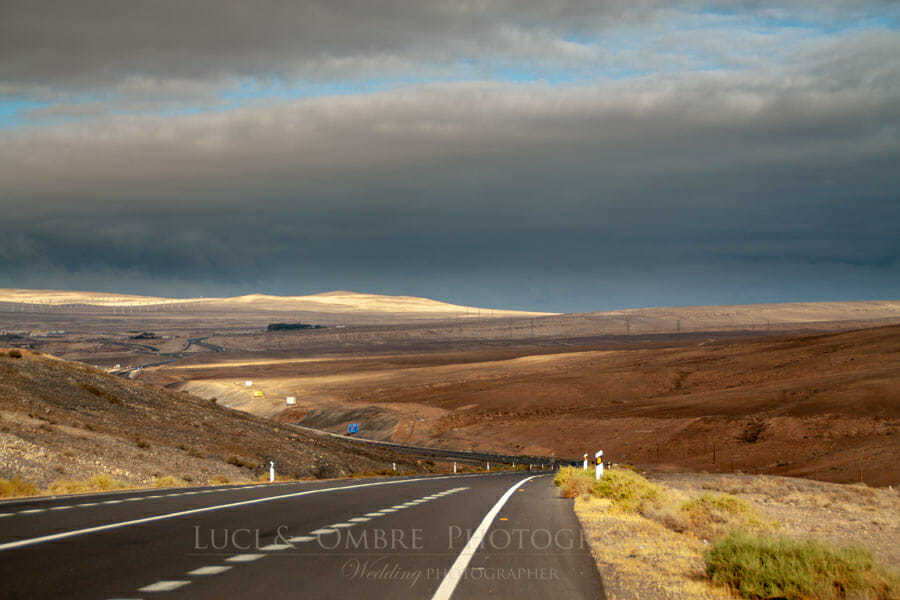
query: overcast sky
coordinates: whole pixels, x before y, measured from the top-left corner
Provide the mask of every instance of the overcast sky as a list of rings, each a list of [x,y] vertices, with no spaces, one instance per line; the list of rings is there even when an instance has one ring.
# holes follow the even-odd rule
[[[425,296],[463,304],[571,312],[642,306],[900,298],[900,3],[847,0],[828,2],[702,2],[515,0],[124,1],[0,0],[0,286],[99,290],[167,295],[303,294],[336,289]]]

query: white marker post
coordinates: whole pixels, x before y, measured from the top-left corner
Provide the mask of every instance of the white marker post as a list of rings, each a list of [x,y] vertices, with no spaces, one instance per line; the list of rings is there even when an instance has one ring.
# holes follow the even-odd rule
[[[457,464],[455,461],[453,464],[453,473],[456,474],[457,474]]]
[[[397,467],[396,462],[392,462],[392,467],[395,472],[397,471]]]
[[[293,396],[289,396],[287,397],[286,398],[286,406],[292,406],[296,405],[296,398]]]
[[[603,462],[603,451],[599,450],[595,455],[597,462],[595,470],[595,479],[599,480],[602,478],[604,469]]]
[[[275,474],[274,461],[270,461],[269,480],[270,483],[273,483],[275,480]]]
[[[583,457],[583,470],[587,470],[588,468],[588,455],[586,452]]]
[[[490,462],[487,462],[486,465],[486,469],[489,473],[490,469]]]
[[[253,383],[252,380],[246,380],[245,383],[245,387],[252,387]]]

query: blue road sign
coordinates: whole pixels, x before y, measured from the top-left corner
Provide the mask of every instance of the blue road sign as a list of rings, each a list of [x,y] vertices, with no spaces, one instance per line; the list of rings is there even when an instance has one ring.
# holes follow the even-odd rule
[[[348,434],[352,434],[360,432],[359,431],[359,424],[353,423],[352,423],[348,425]]]

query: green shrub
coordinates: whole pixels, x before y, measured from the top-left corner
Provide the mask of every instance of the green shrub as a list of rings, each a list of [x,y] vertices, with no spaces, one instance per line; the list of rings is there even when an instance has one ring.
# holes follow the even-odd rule
[[[649,505],[662,501],[664,493],[662,488],[652,483],[637,473],[627,469],[618,468],[605,471],[604,476],[593,484],[593,491],[596,496],[609,499],[622,509],[628,511],[641,511]]]
[[[15,475],[8,479],[0,479],[0,498],[36,495],[39,491],[38,487],[30,482],[22,479],[19,476]]]
[[[897,583],[896,576],[876,567],[869,552],[860,547],[833,548],[821,542],[812,540],[797,540],[783,537],[753,536],[746,533],[735,532],[713,545],[706,553],[706,573],[713,583],[730,587],[745,598],[754,599],[770,598],[835,600],[851,598],[878,600],[896,599]]]

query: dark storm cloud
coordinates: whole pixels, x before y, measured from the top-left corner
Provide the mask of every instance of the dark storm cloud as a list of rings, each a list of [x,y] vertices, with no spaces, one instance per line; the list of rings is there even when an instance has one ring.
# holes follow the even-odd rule
[[[892,3],[857,0],[824,3],[811,12],[807,1],[716,3],[690,1],[666,2],[659,0],[491,0],[469,1],[429,0],[410,2],[403,0],[307,0],[298,2],[225,0],[166,0],[150,2],[87,0],[72,2],[48,0],[5,0],[0,7],[0,81],[7,91],[86,89],[116,85],[144,88],[150,95],[166,89],[171,96],[181,85],[189,95],[197,82],[234,77],[301,77],[315,79],[339,76],[382,76],[386,72],[412,74],[468,60],[498,62],[523,59],[560,64],[580,61],[585,50],[571,38],[646,21],[670,18],[675,10],[701,11],[706,10],[745,11],[788,18],[795,10],[812,18],[857,18],[878,13]]]
[[[408,1],[308,1],[302,2],[217,0],[137,2],[15,0],[5,2],[0,23],[0,80],[29,85],[97,85],[136,75],[187,80],[210,79],[232,75],[255,76],[304,74],[315,77],[338,72],[350,73],[395,66],[410,69],[423,60],[442,63],[489,54],[497,56],[565,56],[565,47],[553,47],[552,33],[598,27],[614,19],[640,19],[661,2],[614,2],[498,0],[484,2]]]
[[[184,102],[215,108],[222,80],[247,76],[319,78],[433,70],[460,60],[584,63],[578,32],[606,32],[609,25],[659,23],[671,16],[672,3],[472,2],[283,4],[231,3],[5,3],[0,14],[0,87],[17,93],[74,94],[86,89],[91,100],[30,108],[29,118],[63,120],[0,131],[0,286],[76,287],[162,294],[299,293],[338,288],[431,296],[458,302],[557,310],[589,310],[615,306],[892,297],[900,296],[900,180],[900,37],[894,29],[875,27],[793,41],[793,32],[762,39],[750,30],[715,36],[694,29],[660,39],[639,58],[650,74],[569,85],[475,81],[413,85],[372,93],[293,100],[262,100],[237,109],[150,115],[121,114],[125,105]],[[653,71],[651,66],[685,59],[672,53],[685,35],[730,68]],[[786,20],[803,2],[727,4]],[[882,2],[845,2],[822,6],[822,13],[877,14]],[[102,99],[105,88],[115,88],[116,106]]]

